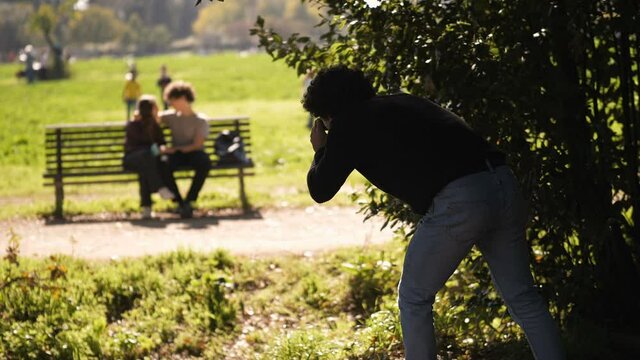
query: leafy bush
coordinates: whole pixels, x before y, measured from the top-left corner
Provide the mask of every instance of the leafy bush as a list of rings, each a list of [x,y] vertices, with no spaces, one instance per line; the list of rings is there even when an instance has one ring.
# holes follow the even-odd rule
[[[119,262],[90,263],[63,257],[40,260],[20,258],[9,250],[8,260],[0,262],[0,353],[0,357],[10,359],[66,359],[89,358],[112,359],[165,358],[225,358],[236,343],[244,352],[232,352],[236,358],[295,359],[402,359],[401,333],[396,302],[401,254],[396,243],[382,248],[348,249],[311,259],[295,257],[236,261],[227,255],[201,254],[185,251]],[[488,316],[477,321],[478,310],[464,307],[460,297],[473,304],[475,300],[467,298],[482,295],[473,273],[482,270],[470,268],[455,274],[435,302],[439,352],[443,359],[524,359],[531,355],[518,330],[506,316],[498,321]],[[606,353],[604,332],[594,330],[594,324],[576,324],[582,330],[575,330],[571,342],[584,349],[571,352],[589,360],[589,355]],[[130,309],[120,311],[118,320],[108,321],[108,306],[116,308],[108,291],[124,295],[137,294]],[[251,278],[257,278],[260,284],[246,285]],[[489,297],[499,306],[499,301],[490,293]],[[129,284],[124,292],[118,283]],[[487,322],[495,328],[487,332]],[[245,284],[237,287],[232,279]]]
[[[18,257],[18,239],[14,236],[4,261],[0,263],[0,328],[0,356],[10,359],[68,359],[91,358],[114,359],[137,359],[157,354],[186,352],[192,354],[201,354],[209,350],[207,345],[219,346],[221,339],[229,335],[223,332],[234,329],[237,304],[231,300],[234,290],[226,271],[233,261],[228,254],[221,252],[210,255],[181,252],[156,258],[92,264],[64,257],[52,257],[46,260],[31,260]],[[193,277],[187,281],[183,274],[189,274]]]
[[[96,287],[96,295],[106,304],[107,310],[107,318],[110,323],[121,319],[123,314],[133,308],[137,300],[144,298],[153,292],[162,292],[163,288],[162,284],[162,280],[159,274],[154,272],[149,272],[147,268],[141,263],[135,263],[123,262],[111,267],[97,273],[94,279]]]
[[[175,348],[177,352],[184,353],[194,356],[201,356],[206,349],[207,339],[205,335],[201,333],[197,332],[186,331],[180,333],[177,337],[175,341]]]
[[[278,338],[273,346],[264,354],[263,359],[276,360],[286,360],[303,359],[314,360],[337,359],[335,356],[336,348],[335,344],[332,344],[327,336],[316,330],[307,329],[303,331],[297,331]]]
[[[205,274],[200,281],[194,281],[188,292],[192,295],[192,299],[198,302],[204,302],[206,308],[207,324],[208,329],[213,332],[219,329],[223,329],[231,327],[234,323],[236,314],[236,308],[235,304],[229,301],[226,294],[233,289],[233,284],[229,282],[226,278],[215,274]]]
[[[640,283],[640,245],[637,227],[640,222],[640,172],[640,134],[637,130],[640,65],[637,49],[640,45],[639,6],[637,1],[578,1],[562,0],[543,2],[534,0],[416,1],[349,2],[333,0],[323,0],[319,2],[326,14],[321,22],[326,31],[319,42],[301,34],[294,34],[286,38],[266,26],[263,18],[259,17],[252,32],[274,60],[282,60],[302,75],[309,69],[341,64],[364,70],[381,93],[392,93],[400,90],[431,98],[459,114],[490,141],[509,155],[510,164],[521,180],[524,193],[532,200],[530,228],[527,235],[536,252],[534,270],[543,295],[550,300],[558,318],[565,324],[573,317],[583,317],[607,327],[633,330],[640,317],[640,287],[629,285]],[[414,231],[417,217],[405,205],[371,187],[365,193],[365,209],[368,215],[379,213],[400,226],[408,236]],[[494,318],[502,318],[498,307],[491,307]],[[487,282],[487,272],[477,272],[480,281]]]
[[[122,322],[116,322],[110,329],[110,334],[101,345],[105,357],[111,359],[119,359],[132,360],[139,359],[148,355],[159,345],[153,337],[136,330],[134,325]]]
[[[402,358],[403,353],[402,342],[402,336],[399,318],[399,314],[394,300],[391,305],[388,310],[382,310],[372,314],[366,321],[364,327],[357,330],[354,336],[354,340],[347,346],[349,359],[389,359],[393,357]]]
[[[50,257],[41,267],[37,267],[29,261],[18,262],[17,249],[7,257],[8,261],[0,263],[0,316],[3,320],[0,324],[0,353],[8,358],[37,359],[45,358],[72,359],[96,353],[96,340],[104,328],[102,314],[94,310],[104,309],[92,296],[91,284],[67,276],[69,269],[63,264],[65,258]]]
[[[357,313],[366,317],[379,310],[383,296],[396,293],[396,290],[400,276],[398,266],[388,258],[384,251],[376,255],[360,255],[354,263],[347,262],[343,264],[344,271],[350,275],[348,282],[350,287],[348,303],[354,307]]]
[[[316,309],[320,309],[324,308],[326,304],[330,302],[330,294],[326,284],[319,276],[313,274],[309,274],[302,279],[302,284],[301,297],[306,304]]]

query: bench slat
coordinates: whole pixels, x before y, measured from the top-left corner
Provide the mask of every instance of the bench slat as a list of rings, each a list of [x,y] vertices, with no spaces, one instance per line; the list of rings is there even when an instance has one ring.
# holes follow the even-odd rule
[[[93,177],[104,176],[129,174],[133,174],[132,172],[121,169],[117,169],[119,170],[101,171],[86,172],[70,173],[62,173],[63,178],[74,177]],[[248,164],[240,166],[235,165],[231,167],[229,166],[222,166],[212,165],[212,170],[221,169],[228,169],[251,168],[253,164]],[[45,178],[58,176],[54,173],[48,173],[44,175]]]
[[[58,124],[54,124],[46,126],[46,131],[54,131],[58,129],[64,130],[69,129],[77,130],[76,129],[101,127],[103,128],[116,127],[120,127],[126,124],[122,122],[104,122],[102,123],[76,123]],[[205,119],[209,122],[227,122],[244,121],[248,122],[249,116],[241,116],[217,117],[212,117]]]
[[[83,154],[81,156],[74,158],[68,158],[71,156],[76,154],[62,154],[63,161],[62,168],[66,168],[63,163],[75,163],[76,165],[79,163],[87,163],[87,165],[95,165],[104,163],[107,164],[114,161],[122,161],[123,156],[96,156],[99,155],[111,155],[118,152],[112,152],[108,153],[97,153],[93,154],[95,156],[86,156],[91,154]],[[45,163],[48,165],[53,164],[57,164],[57,160],[54,156],[55,154],[47,156]],[[217,160],[217,156],[214,154],[209,154],[212,162]],[[251,149],[245,149],[246,156],[250,156],[252,153]]]
[[[106,175],[114,172],[125,173],[130,173],[122,168],[121,159],[108,164],[90,165],[74,167],[62,167],[62,176],[65,177],[71,174],[84,174],[97,176],[102,174]],[[212,169],[224,169],[249,168],[255,166],[251,158],[248,163],[239,166],[235,164],[227,165],[223,165],[219,164],[218,160],[212,160]],[[46,168],[45,177],[53,177],[57,175],[57,167],[51,167],[50,168]],[[191,171],[187,168],[179,168],[175,171]],[[87,170],[97,170],[95,171],[85,171]]]
[[[114,142],[119,141],[124,142],[125,137],[124,131],[116,136],[94,136],[72,137],[63,136],[62,141],[63,146],[68,143],[93,142],[99,141],[103,142],[110,141]],[[52,136],[48,139],[45,140],[45,145],[48,147],[55,147],[57,143],[56,138]],[[244,130],[240,130],[240,134],[243,139],[250,139],[249,130],[248,129]],[[214,132],[210,131],[207,141],[213,141],[217,135],[221,133],[221,131]],[[168,142],[171,138],[170,133],[166,133],[165,136]]]
[[[60,132],[63,136],[72,135],[100,134],[111,133],[115,134],[124,133],[126,124],[122,123],[118,127],[114,126],[112,127],[90,126],[82,128],[61,128]],[[225,129],[233,130],[237,128],[242,129],[249,128],[249,122],[240,122],[236,124],[235,122],[208,122],[210,131],[219,131]],[[57,129],[47,129],[44,135],[51,136],[55,136]],[[165,126],[162,126],[163,129],[169,129]]]
[[[103,180],[76,181],[63,181],[63,185],[80,185],[101,184],[124,183],[128,183],[137,182],[137,178],[132,173],[130,178],[113,179]],[[207,177],[212,178],[225,178],[236,177],[239,175],[230,173],[228,174],[220,173],[212,174]],[[191,177],[185,175],[183,176],[177,176],[175,180],[191,179]],[[256,174],[251,171],[245,171],[242,176],[253,176]],[[50,182],[45,182],[43,186],[53,186],[56,184],[52,181]]]
[[[121,134],[125,134],[126,125],[122,123],[121,127],[112,127],[108,128],[96,127],[89,127],[82,129],[76,129],[64,131],[62,129],[60,133],[66,137],[83,136],[95,134],[102,134],[106,133]],[[250,125],[248,122],[244,123],[239,123],[237,124],[233,122],[225,123],[211,123],[210,121],[209,126],[210,131],[219,132],[225,129],[233,130],[237,129],[249,131]],[[44,133],[48,137],[53,137],[56,135],[56,131],[48,130]],[[166,133],[170,133],[170,129],[167,126],[161,125],[162,130]]]
[[[63,145],[67,143],[94,142],[124,142],[126,134],[123,132],[115,135],[109,134],[110,135],[86,136],[75,136],[71,137],[63,135],[61,140]],[[45,145],[53,147],[57,144],[57,138],[52,136],[45,139]],[[223,131],[210,131],[206,140],[212,141]],[[250,138],[249,132],[248,128],[240,131],[241,138],[246,139]],[[170,133],[164,133],[165,137],[169,142],[171,139]],[[90,133],[90,135],[97,135],[94,133]],[[222,130],[228,130],[227,128]]]
[[[121,149],[105,149],[81,151],[76,151],[62,152],[61,156],[65,162],[71,160],[99,161],[103,159],[107,158],[106,155],[121,154],[120,158],[124,157],[124,149],[120,148]],[[48,163],[52,163],[56,161],[58,154],[54,152],[46,152],[45,157]],[[211,149],[206,150],[210,157],[216,157],[215,153]],[[252,151],[250,146],[245,146],[245,152],[248,156]]]
[[[62,150],[69,149],[81,149],[104,148],[115,148],[124,149],[124,142],[120,143],[103,143],[96,141],[92,143],[87,144],[83,144],[68,142],[63,141],[61,148]],[[44,153],[47,155],[55,155],[57,150],[57,146],[54,142],[51,147],[46,147],[47,152]],[[205,148],[213,147],[216,139],[205,139]],[[243,141],[245,148],[251,146],[250,138],[246,137],[248,138],[243,138]],[[168,145],[172,145],[170,139],[168,139]],[[118,139],[122,141],[122,138]]]
[[[74,168],[63,168],[62,175],[63,177],[72,176],[97,176],[128,173],[136,173],[124,169],[121,164],[114,164],[107,166],[76,167]],[[248,163],[240,164],[221,164],[217,161],[212,161],[212,170],[235,169],[243,168],[244,169],[254,167],[254,163],[251,159]],[[48,168],[43,177],[53,177],[57,176],[57,168]],[[175,171],[193,171],[188,168],[182,166]],[[87,170],[96,170],[94,171],[85,171]],[[73,171],[78,170],[80,171]]]

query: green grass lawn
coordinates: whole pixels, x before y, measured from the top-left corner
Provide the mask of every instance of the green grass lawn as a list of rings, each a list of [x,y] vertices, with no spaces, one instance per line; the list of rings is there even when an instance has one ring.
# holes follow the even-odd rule
[[[262,54],[225,53],[203,56],[188,54],[178,54],[139,58],[137,62],[140,82],[144,93],[160,95],[155,83],[161,64],[166,64],[173,79],[181,79],[194,84],[197,98],[193,108],[210,116],[248,115],[252,120],[253,156],[256,166],[256,176],[248,180],[247,187],[250,202],[255,206],[298,206],[312,203],[306,192],[305,174],[312,157],[306,126],[306,114],[300,105],[301,81],[294,71]],[[51,213],[53,206],[53,189],[42,186],[42,175],[44,168],[44,127],[49,124],[118,121],[125,118],[125,107],[120,98],[127,66],[124,58],[102,58],[75,62],[70,65],[72,78],[68,80],[40,82],[30,87],[14,77],[18,64],[0,65],[0,92],[4,95],[0,101],[0,170],[4,177],[0,184],[0,218]],[[65,187],[66,202],[64,207],[71,212],[88,213],[106,211],[134,211],[137,207],[137,192],[135,184],[123,185],[80,187]],[[237,181],[209,179],[203,190],[200,206],[214,208],[239,206]],[[361,186],[363,178],[355,173],[348,181],[347,188]],[[345,204],[349,202],[346,191],[335,198],[334,203]],[[181,183],[183,189],[189,184]]]

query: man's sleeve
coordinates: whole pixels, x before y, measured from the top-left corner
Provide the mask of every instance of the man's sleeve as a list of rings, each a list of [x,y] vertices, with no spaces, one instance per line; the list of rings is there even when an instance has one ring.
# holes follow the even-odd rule
[[[201,123],[198,129],[198,134],[202,136],[206,140],[209,134],[209,125],[207,121],[203,118],[201,118]]]
[[[307,175],[307,183],[310,194],[314,201],[321,203],[332,199],[344,183],[349,175],[354,169],[352,149],[346,137],[341,138],[337,133],[335,137],[330,133],[326,145],[318,150],[315,154],[310,168]]]

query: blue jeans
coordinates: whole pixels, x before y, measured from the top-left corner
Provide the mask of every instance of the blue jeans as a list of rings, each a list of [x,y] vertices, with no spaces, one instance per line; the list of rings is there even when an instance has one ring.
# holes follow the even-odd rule
[[[436,348],[434,332],[432,307],[435,296],[473,246],[476,245],[489,265],[493,282],[506,304],[512,317],[523,328],[535,358],[539,360],[555,360],[566,359],[558,328],[550,314],[547,305],[535,288],[529,266],[529,251],[525,238],[525,230],[527,214],[526,204],[513,174],[507,166],[492,167],[488,166],[488,170],[454,180],[436,195],[428,212],[421,220],[406,252],[399,290],[399,306],[406,360],[436,360]]]
[[[126,121],[131,121],[132,119],[131,115],[132,113],[135,109],[137,100],[135,99],[127,99],[125,100],[126,108]]]

